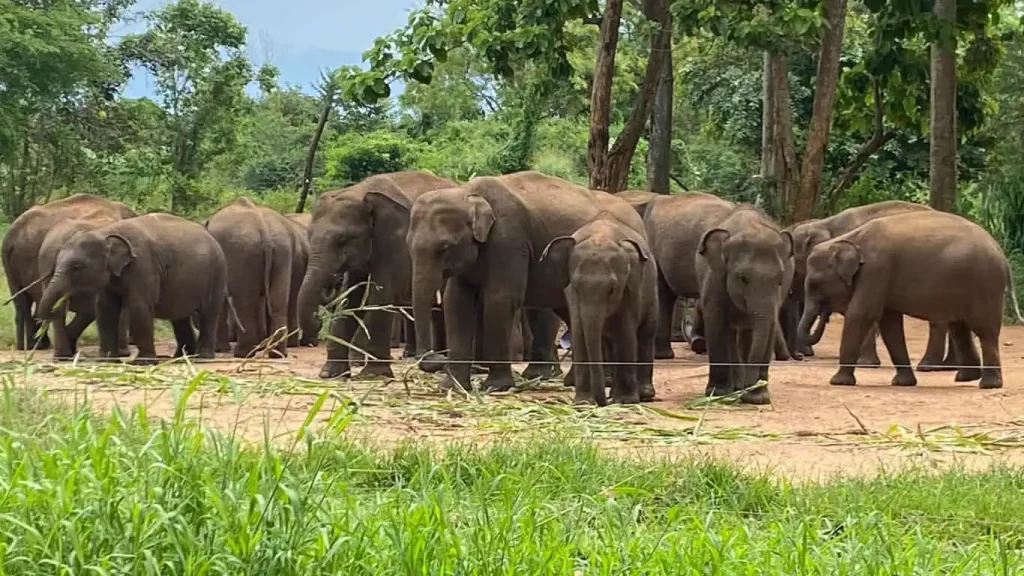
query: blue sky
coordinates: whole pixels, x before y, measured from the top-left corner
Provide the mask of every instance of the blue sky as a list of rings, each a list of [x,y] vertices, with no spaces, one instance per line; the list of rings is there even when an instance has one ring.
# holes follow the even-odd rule
[[[298,85],[304,92],[312,92],[312,85],[318,81],[320,69],[331,69],[343,64],[362,64],[361,53],[370,47],[375,38],[405,24],[410,10],[423,5],[421,0],[213,0],[214,4],[231,12],[248,30],[248,55],[257,67],[268,59],[280,68],[282,83]],[[145,73],[137,72],[126,88],[125,95],[133,97],[152,95],[152,81]],[[138,0],[133,10],[148,10],[166,4],[168,0]],[[138,31],[138,24],[113,30],[114,36]]]

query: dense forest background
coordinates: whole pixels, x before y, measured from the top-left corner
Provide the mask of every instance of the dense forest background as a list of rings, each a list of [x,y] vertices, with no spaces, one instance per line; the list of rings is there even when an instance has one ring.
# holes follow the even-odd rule
[[[366,48],[367,67],[325,70],[316,91],[282,85],[272,63],[256,69],[244,54],[248,31],[229,13],[197,0],[182,0],[141,15],[146,31],[114,39],[109,32],[114,25],[137,15],[130,0],[0,0],[0,209],[8,222],[32,204],[80,191],[121,199],[143,210],[167,210],[200,218],[236,195],[250,195],[284,211],[294,211],[308,182],[307,211],[317,194],[381,172],[420,167],[457,180],[530,168],[603,189],[703,190],[763,206],[782,221],[833,213],[846,207],[890,198],[932,203],[982,222],[1011,251],[1024,251],[1024,2],[948,0],[849,1],[551,0],[430,0],[410,17],[408,26]],[[154,98],[124,98],[121,88],[138,68],[157,78]],[[400,79],[405,89],[396,96],[391,88]]]

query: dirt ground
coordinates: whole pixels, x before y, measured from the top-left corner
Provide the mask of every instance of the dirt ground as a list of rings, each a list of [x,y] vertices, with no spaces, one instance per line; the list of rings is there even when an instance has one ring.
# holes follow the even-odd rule
[[[87,395],[98,410],[144,404],[150,416],[171,416],[174,408],[173,384],[188,376],[202,381],[189,401],[189,414],[209,424],[258,442],[270,434],[279,442],[290,443],[320,394],[331,393],[312,426],[321,425],[339,405],[358,406],[344,433],[387,447],[408,439],[442,444],[452,442],[490,442],[549,429],[590,438],[609,451],[633,458],[709,456],[733,460],[755,471],[767,471],[796,481],[820,479],[838,474],[869,475],[910,466],[941,467],[956,464],[976,469],[998,463],[1024,463],[1024,326],[1004,327],[1001,346],[1005,388],[1000,390],[980,391],[975,383],[954,383],[952,372],[918,373],[917,388],[890,387],[893,368],[857,369],[858,387],[834,387],[827,384],[837,365],[841,319],[835,319],[813,357],[802,362],[773,363],[770,374],[771,407],[699,405],[707,376],[706,357],[693,354],[684,343],[675,344],[677,359],[655,366],[656,402],[640,407],[574,408],[569,405],[571,391],[552,381],[525,390],[501,395],[464,395],[459,392],[439,393],[435,378],[423,375],[404,362],[395,363],[396,378],[389,380],[317,381],[316,377],[325,356],[324,348],[291,350],[288,360],[244,364],[232,359],[198,365],[131,370],[106,364],[38,365],[28,376],[22,367],[6,369],[17,382],[46,387],[69,400]],[[927,324],[908,318],[905,329],[913,362],[921,358],[927,336]],[[16,360],[23,355],[3,353],[0,360]],[[889,362],[880,340],[880,356]]]

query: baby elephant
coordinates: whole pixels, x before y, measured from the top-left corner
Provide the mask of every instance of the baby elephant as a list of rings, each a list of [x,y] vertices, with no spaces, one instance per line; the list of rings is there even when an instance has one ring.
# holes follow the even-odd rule
[[[644,237],[607,213],[603,213],[572,235],[554,238],[543,251],[540,261],[557,256],[567,263],[569,284],[565,291],[570,313],[574,363],[580,363],[575,372],[575,403],[607,404],[605,386],[605,362],[614,362],[613,401],[620,403],[634,403],[654,400],[655,394],[652,380],[655,336],[657,328],[657,269]],[[607,344],[608,358],[604,357],[603,344]]]
[[[213,358],[217,323],[225,299],[226,269],[224,255],[219,245],[202,225],[176,216],[157,213],[120,221],[72,236],[58,254],[53,274],[37,309],[46,315],[62,297],[91,292],[97,293],[97,319],[102,357],[113,357],[120,346],[118,339],[118,321],[123,309],[128,312],[131,334],[138,349],[137,364],[151,364],[158,361],[154,345],[153,318],[171,320],[178,346],[174,355],[197,354],[201,358]],[[199,326],[198,346],[191,322],[195,312]]]
[[[840,368],[830,381],[834,385],[852,385],[856,383],[854,369],[861,344],[872,325],[877,321],[885,345],[897,369],[892,385],[911,386],[916,384],[905,341],[903,316],[907,315],[932,322],[947,323],[962,358],[963,367],[956,373],[956,382],[980,380],[980,388],[1001,388],[1002,384],[998,341],[1002,322],[1004,292],[1009,285],[1016,314],[1020,318],[1008,262],[995,240],[981,227],[957,215],[931,211],[907,213],[875,219],[852,231],[816,246],[808,256],[805,289],[805,308],[799,329],[800,335],[806,335],[812,322],[823,308],[843,313],[845,318],[840,349]],[[980,340],[984,367],[979,366],[978,353],[971,336],[972,331]]]

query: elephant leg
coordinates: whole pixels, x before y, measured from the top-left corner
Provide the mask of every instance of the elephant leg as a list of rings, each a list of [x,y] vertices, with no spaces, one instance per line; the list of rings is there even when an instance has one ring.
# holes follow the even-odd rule
[[[484,389],[491,391],[505,391],[511,389],[514,385],[514,381],[511,364],[504,360],[508,357],[510,328],[514,320],[516,310],[519,306],[505,293],[498,294],[485,294],[483,298],[483,316],[482,320],[485,330],[483,335],[478,334],[477,338],[483,336],[485,366],[488,370],[488,375],[484,383]]]
[[[392,325],[391,330],[390,345],[389,343],[390,348],[396,348],[401,346],[403,342],[402,319],[397,315],[392,315],[391,318]]]
[[[402,354],[402,358],[411,358],[415,357],[417,344],[415,333],[415,328],[413,320],[407,317],[403,314],[399,314],[401,320],[399,325],[402,330],[404,330],[404,346]]]
[[[75,354],[74,346],[71,344],[68,328],[66,324],[68,303],[63,303],[60,307],[51,317],[51,327],[53,331],[53,361],[69,360],[73,358]]]
[[[63,318],[58,319],[65,323],[63,327],[65,334],[65,344],[70,355],[69,357],[74,356],[77,352],[77,343],[85,329],[95,320],[96,316],[95,306],[86,305],[79,308],[80,311],[76,312],[74,317],[70,322],[66,322],[66,310]],[[55,345],[59,345],[59,339],[57,335],[58,327],[56,322],[54,323],[55,341]],[[127,341],[124,335],[119,334],[118,341],[123,342]]]
[[[707,351],[707,341],[705,333],[704,314],[703,307],[698,299],[694,306],[693,325],[691,334],[691,350],[698,354],[705,354]]]
[[[368,332],[368,343],[365,349],[369,354],[365,365],[359,374],[363,377],[393,378],[390,353],[391,347],[391,331],[394,325],[394,315],[386,310],[368,310],[363,319]],[[371,303],[371,307],[377,305]]]
[[[655,344],[655,359],[673,359],[675,355],[671,345],[671,325],[677,296],[669,286],[663,276],[659,272],[658,279],[658,323]]]
[[[481,313],[478,295],[475,289],[456,279],[449,279],[444,294],[444,303],[446,338],[449,351],[447,369],[448,375],[465,390],[471,390],[470,376],[475,333],[478,323],[477,317]]]
[[[775,360],[782,361],[786,361],[791,360],[792,356],[786,342],[785,334],[784,333],[781,322],[776,322],[775,334],[773,348]]]
[[[881,367],[881,361],[877,352],[877,336],[879,332],[879,326],[873,325],[866,336],[859,353],[859,357],[857,363],[859,367],[870,368]]]
[[[709,371],[705,394],[709,396],[720,396],[727,395],[733,392],[734,370],[732,363],[733,350],[735,350],[737,336],[731,323],[725,322],[723,316],[712,309],[711,321],[705,324],[709,362]]]
[[[190,318],[171,320],[171,322],[176,341],[176,348],[174,354],[175,358],[181,357],[187,355],[191,356],[196,354],[198,350],[196,340],[196,336]]]
[[[596,402],[591,381],[591,373],[589,369],[589,364],[592,360],[589,354],[582,323],[577,307],[574,302],[570,302],[570,319],[569,330],[573,342],[572,367],[569,372],[572,376],[571,383],[575,389],[574,404],[590,404]]]
[[[523,373],[523,377],[529,380],[557,378],[562,372],[558,359],[555,341],[559,327],[558,318],[552,310],[524,308],[523,313],[526,317],[532,337],[529,350],[529,364]]]
[[[950,370],[955,370],[944,365],[944,355],[946,354],[947,334],[949,331],[949,327],[946,323],[933,322],[929,322],[929,334],[925,352],[917,366],[917,370],[921,372],[928,372]],[[954,339],[950,334],[949,339]]]
[[[262,296],[255,295],[250,292],[241,293],[237,290],[233,300],[240,324],[245,331],[239,330],[233,348],[233,356],[237,358],[244,358],[252,356],[259,348],[265,344],[268,337],[267,328],[267,319],[266,302]]]
[[[874,317],[870,317],[866,314],[855,312],[856,308],[851,303],[846,316],[841,339],[840,350],[840,367],[830,380],[831,385],[856,385],[855,370],[859,355],[867,337],[876,321]],[[853,299],[857,299],[857,293]]]
[[[912,368],[906,344],[904,328],[904,319],[902,314],[894,311],[885,311],[878,325],[885,346],[895,367],[896,373],[890,383],[894,386],[915,386],[917,381]]]
[[[982,374],[979,384],[980,389],[997,389],[1003,386],[999,345],[999,337],[1000,325],[997,321],[992,327],[976,328],[975,332],[978,336],[980,343],[983,362]],[[960,360],[966,366],[969,355],[974,352],[973,342],[968,332],[964,336],[957,336],[957,346],[960,353]]]
[[[226,301],[224,302],[222,318],[218,323],[216,343],[215,352],[225,353],[231,350],[230,340],[231,340],[229,328],[230,316],[228,312],[229,309]]]
[[[677,299],[673,307],[673,311],[670,329],[670,340],[673,342],[688,342],[685,334],[683,330],[683,325],[685,318],[685,301],[682,299]]]
[[[282,261],[275,261],[275,270],[283,270],[283,272],[276,272],[276,281],[272,279],[268,294],[266,295],[268,306],[267,314],[268,330],[269,337],[273,344],[272,354],[282,358],[287,358],[287,347],[294,337],[289,332],[289,323],[291,311],[289,298],[291,291],[290,279],[292,266],[290,258],[286,254]],[[296,332],[294,342],[293,347],[298,344]]]
[[[122,309],[118,322],[117,335],[117,347],[114,355],[119,358],[126,358],[130,356],[129,343],[131,342],[130,335],[130,319],[127,309]]]
[[[656,392],[653,382],[654,356],[654,341],[657,324],[656,316],[652,314],[647,318],[643,320],[637,330],[637,383],[640,402],[649,402],[655,400]]]
[[[137,365],[148,365],[157,363],[159,359],[155,351],[154,336],[154,316],[152,306],[148,303],[137,299],[128,303],[131,326],[131,333],[134,337],[138,353],[133,363]],[[115,315],[112,328],[116,331],[116,320],[119,316]]]
[[[981,360],[978,355],[978,351],[974,344],[969,327],[964,322],[955,322],[948,326],[950,333],[954,338],[960,351],[962,366],[956,373],[955,381],[962,382],[981,380],[984,376],[984,371],[981,367]],[[987,360],[985,366],[989,365]],[[999,366],[997,361],[995,366]]]
[[[946,351],[946,355],[942,363],[943,367],[950,370],[957,369],[962,365],[962,354],[950,330],[947,337],[948,341]]]
[[[27,294],[20,294],[14,297],[13,302],[15,313],[16,349],[24,351],[32,347],[27,343],[32,342],[34,335],[34,323],[32,317],[32,302]],[[11,292],[17,292],[16,287],[11,287]]]
[[[446,331],[446,320],[443,308],[436,308],[432,310],[432,349],[439,352],[448,350]]]
[[[614,382],[612,401],[621,404],[634,404],[641,401],[637,373],[638,346],[637,337],[638,332],[636,318],[627,311],[623,312],[614,316],[610,327],[612,331],[611,346],[610,353],[607,357],[609,362],[613,362],[614,370],[616,374]]]
[[[100,350],[99,354],[101,361],[114,361],[117,357],[117,351],[120,346],[119,338],[121,337],[119,327],[121,318],[127,316],[122,299],[116,295],[103,291],[98,295],[95,307],[96,311],[95,315],[100,345]]]
[[[483,363],[487,359],[485,351],[485,341],[484,336],[485,332],[484,325],[484,315],[479,315],[473,343],[473,362],[471,365],[471,375],[487,374],[487,369],[484,368]]]
[[[359,327],[358,322],[355,317],[347,314],[342,314],[336,311],[332,316],[329,329],[330,335],[327,341],[327,357],[318,375],[322,379],[330,379],[351,375],[350,354],[350,346],[353,342],[355,334]],[[365,286],[361,280],[354,280],[353,288],[348,296],[349,301],[362,302]]]
[[[748,364],[742,373],[744,378],[736,388],[741,389],[747,389],[753,387],[760,381],[768,382],[770,364],[774,351],[774,342],[769,342],[763,355],[756,356],[752,354],[753,329],[743,329],[738,331],[739,335],[738,357]],[[771,403],[767,385],[762,387],[744,392],[740,398],[741,402],[757,405],[763,405]],[[776,321],[776,329],[769,333],[769,340],[776,339],[781,332]]]

